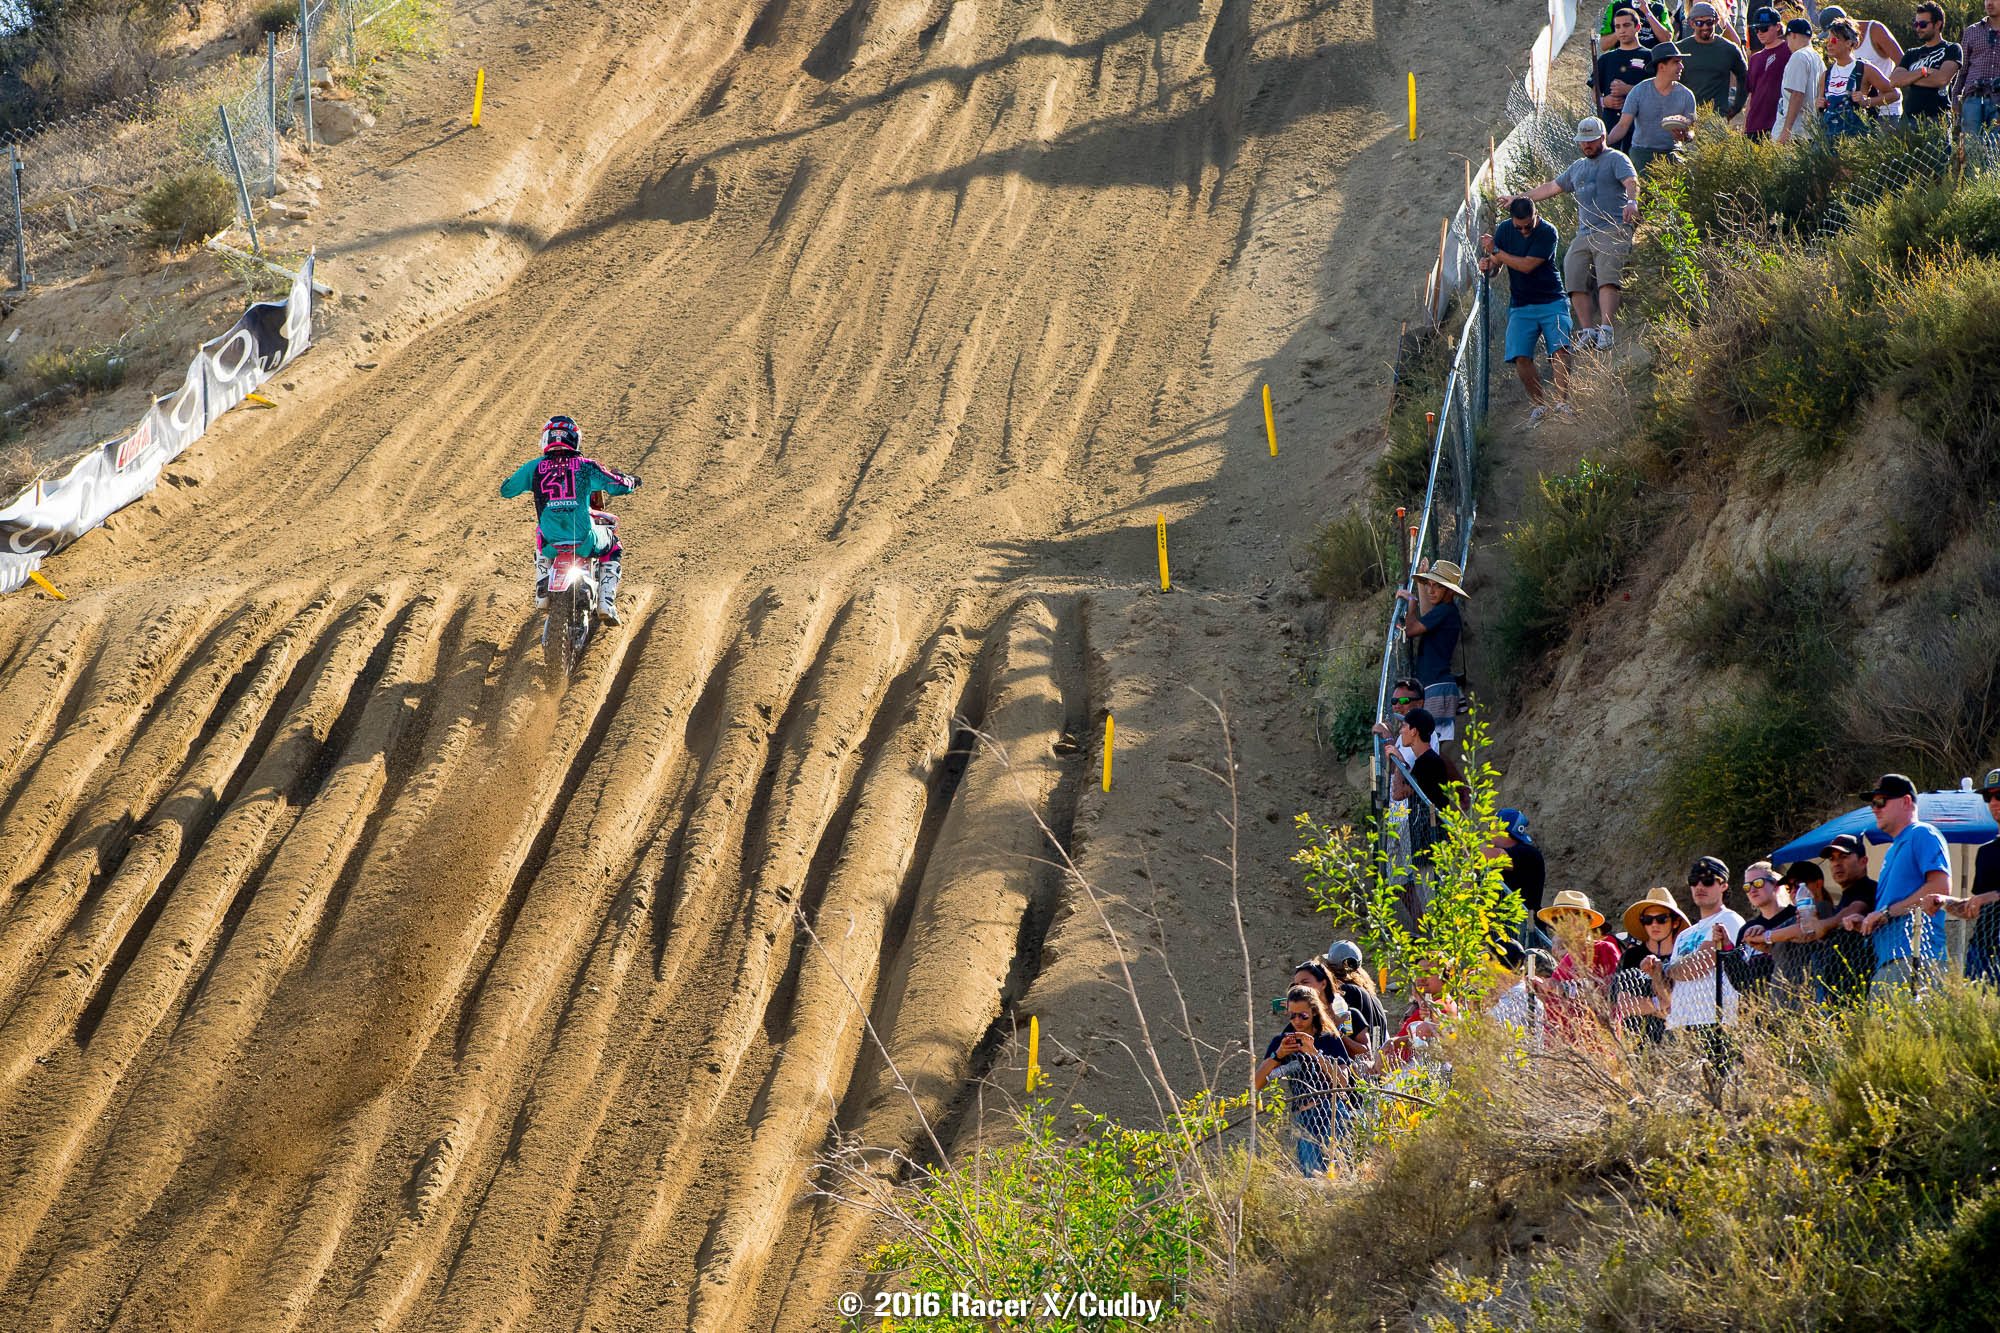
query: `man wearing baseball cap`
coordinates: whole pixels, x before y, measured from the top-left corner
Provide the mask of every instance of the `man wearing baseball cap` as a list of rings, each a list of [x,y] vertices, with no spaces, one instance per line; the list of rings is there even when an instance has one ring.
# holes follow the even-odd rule
[[[1890,989],[1917,990],[1929,982],[1944,962],[1944,933],[1937,900],[1951,891],[1950,863],[1945,839],[1936,827],[1917,818],[1917,790],[1907,775],[1888,773],[1861,795],[1872,804],[1878,829],[1892,839],[1878,878],[1875,907],[1858,927],[1873,943],[1876,964],[1870,991]]]
[[[1576,334],[1573,341],[1580,348],[1610,349],[1615,343],[1614,319],[1621,299],[1623,269],[1630,253],[1638,212],[1639,179],[1630,158],[1606,144],[1606,126],[1598,116],[1588,116],[1579,122],[1574,135],[1581,156],[1551,181],[1532,187],[1521,196],[1538,203],[1564,191],[1576,194],[1578,209],[1578,232],[1568,248],[1563,265],[1564,286],[1572,307]]]
[[[1784,69],[1793,52],[1785,39],[1783,20],[1774,8],[1760,8],[1750,18],[1751,35],[1758,48],[1747,59],[1747,80],[1749,88],[1743,123],[1745,133],[1752,139],[1767,139],[1775,125],[1780,103]]]
[[[2000,910],[1987,910],[2000,896],[2000,838],[1981,845],[1975,856],[1973,892],[1963,900],[1944,899],[1940,904],[1948,914],[1975,923],[1967,943],[1966,975],[1969,979],[2000,984]],[[1979,792],[1986,800],[1989,814],[2000,825],[2000,768],[1987,770]]]
[[[1717,8],[1706,0],[1700,0],[1688,11],[1693,40],[1682,47],[1685,57],[1684,80],[1699,105],[1713,108],[1724,121],[1732,120],[1744,106],[1748,91],[1748,72],[1744,53],[1736,43],[1717,31],[1722,19]]]
[[[1673,155],[1692,134],[1692,125],[1697,109],[1693,92],[1678,81],[1685,66],[1684,52],[1673,43],[1662,43],[1651,49],[1655,74],[1626,96],[1623,111],[1610,137],[1615,141],[1631,133],[1631,158],[1636,169],[1644,173],[1655,158]]]
[[[1781,84],[1782,118],[1773,136],[1776,143],[1788,143],[1811,122],[1825,73],[1824,61],[1812,47],[1813,25],[1805,18],[1793,18],[1785,26],[1786,39],[1791,55],[1784,67]]]

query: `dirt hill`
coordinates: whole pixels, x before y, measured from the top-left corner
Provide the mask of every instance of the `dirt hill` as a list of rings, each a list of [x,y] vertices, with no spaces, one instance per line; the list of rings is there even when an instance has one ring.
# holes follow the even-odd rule
[[[1200,1041],[1225,1044],[1246,999],[1227,876],[1229,794],[1189,763],[1221,764],[1214,696],[1235,720],[1241,880],[1254,1003],[1323,938],[1286,879],[1290,815],[1327,781],[1287,678],[1306,607],[1295,547],[1373,461],[1389,357],[1463,169],[1504,100],[1504,80],[1460,86],[1472,48],[1526,48],[1541,11],[1511,0],[1469,30],[1418,4],[970,0],[647,4],[569,0],[534,9],[481,4],[382,130],[319,155],[326,205],[304,233],[340,293],[321,346],[277,391],[280,409],[228,418],[153,496],[50,564],[70,602],[11,597],[0,614],[0,1325],[27,1328],[823,1328],[861,1240],[853,1217],[800,1199],[806,1163],[838,1122],[881,1144],[910,1139],[914,1113],[861,1035],[860,1000],[928,1115],[946,1117],[1015,1014],[1084,1054],[1059,1091],[1114,1109],[1151,1109],[1116,1044],[1135,1036],[1108,940],[1088,899],[1046,869],[1033,809],[1071,841],[1129,947],[1167,942]],[[626,618],[564,693],[543,681],[528,598],[527,511],[495,493],[552,411],[580,418],[587,451],[646,480],[620,509],[627,548]],[[1423,143],[1402,138],[1405,61],[1440,104]],[[1176,592],[1156,592],[1153,522],[1165,515]],[[1119,721],[1113,790],[1096,789],[1105,710]],[[463,124],[473,66],[488,69],[486,125]],[[1268,457],[1257,393],[1276,392],[1281,454]],[[1192,1057],[1155,1010],[1177,1078]]]

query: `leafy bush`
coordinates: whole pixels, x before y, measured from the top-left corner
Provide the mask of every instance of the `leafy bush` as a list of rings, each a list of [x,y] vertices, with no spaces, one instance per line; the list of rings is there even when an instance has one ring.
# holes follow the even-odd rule
[[[87,347],[58,347],[37,354],[29,359],[27,367],[30,378],[44,391],[73,387],[83,391],[101,391],[117,387],[125,379],[127,359],[123,349],[115,344],[100,344]]]
[[[1892,648],[1874,655],[1846,697],[1847,734],[1921,778],[1954,786],[1958,777],[1984,771],[2000,743],[2000,555],[1989,554],[1981,568],[1929,590],[1915,605],[1916,633],[1899,636]]]
[[[1696,717],[1669,749],[1657,776],[1652,822],[1655,832],[1677,853],[1715,853],[1734,866],[1753,861],[1801,827],[1811,826],[1823,815],[1822,801],[1844,785],[1843,753],[1830,749],[1837,735],[1829,699],[1766,687],[1747,698]]]
[[[1696,591],[1674,624],[1698,663],[1713,667],[1744,666],[1778,688],[1803,693],[1826,691],[1853,672],[1850,637],[1861,626],[1853,608],[1851,564],[1794,554],[1765,554],[1755,565],[1716,570]]]
[[[298,5],[289,0],[267,0],[252,11],[251,22],[253,29],[260,33],[278,33],[296,26],[298,18]]]
[[[1084,1133],[1065,1139],[1046,1100],[1037,1100],[1013,1114],[1016,1141],[982,1154],[977,1171],[926,1172],[891,1211],[904,1234],[881,1247],[867,1262],[870,1272],[893,1275],[892,1289],[937,1297],[936,1309],[896,1310],[896,1326],[942,1333],[979,1333],[991,1329],[1096,1329],[1104,1322],[1083,1315],[1044,1321],[1036,1296],[1045,1290],[1127,1292],[1163,1301],[1163,1314],[1176,1315],[1187,1297],[1205,1216],[1179,1171],[1190,1136],[1175,1132],[1134,1131],[1087,1112]],[[1030,1298],[1028,1319],[952,1317],[951,1293],[967,1291],[992,1299]],[[1210,1110],[1199,1128],[1213,1133],[1224,1121]]]
[[[1434,438],[1434,425],[1426,421],[1421,409],[1398,412],[1391,417],[1386,447],[1376,466],[1374,480],[1377,495],[1386,503],[1419,504],[1427,486]]]
[[[158,242],[173,244],[198,244],[226,227],[237,214],[238,200],[234,187],[220,170],[205,164],[184,169],[154,183],[140,197],[135,208]]]
[[[1564,638],[1573,616],[1594,603],[1613,587],[1644,539],[1648,518],[1639,475],[1616,462],[1605,464],[1583,458],[1574,472],[1541,478],[1528,503],[1525,518],[1510,529],[1503,540],[1513,566],[1504,594],[1497,632],[1503,659],[1512,668],[1532,661]]]
[[[1899,273],[1936,259],[1955,248],[1967,258],[2000,254],[2000,176],[1988,175],[1967,180],[1927,182],[1890,194],[1858,214],[1844,248],[1852,261],[1860,265],[1879,264]]]
[[[1317,721],[1336,759],[1344,761],[1369,749],[1378,691],[1378,680],[1367,644],[1354,644],[1341,651],[1327,651],[1310,676]]]
[[[1314,593],[1322,597],[1355,598],[1389,587],[1397,575],[1398,545],[1392,524],[1361,509],[1353,509],[1322,526],[1307,547],[1311,566],[1309,582]]]

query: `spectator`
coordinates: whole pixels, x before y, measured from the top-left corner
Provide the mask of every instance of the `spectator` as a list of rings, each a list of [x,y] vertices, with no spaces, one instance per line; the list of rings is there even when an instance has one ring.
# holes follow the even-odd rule
[[[1409,787],[1402,774],[1414,760],[1414,754],[1404,749],[1399,739],[1401,718],[1410,708],[1422,706],[1423,686],[1413,678],[1406,677],[1395,682],[1390,691],[1389,702],[1390,718],[1375,723],[1372,728],[1373,735],[1386,740],[1401,762],[1389,764],[1391,803],[1406,810],[1409,797]]]
[[[1677,81],[1686,61],[1681,50],[1670,42],[1652,48],[1653,76],[1628,94],[1618,125],[1611,135],[1615,140],[1630,132],[1632,160],[1636,169],[1644,173],[1655,159],[1676,155],[1681,144],[1691,139],[1696,106],[1693,92]]]
[[[1922,987],[1944,961],[1944,934],[1936,900],[1951,893],[1949,858],[1945,840],[1936,827],[1917,818],[1917,790],[1908,777],[1891,772],[1863,795],[1874,809],[1877,827],[1891,838],[1878,881],[1874,910],[1862,919],[1858,929],[1872,940],[1876,965],[1870,990],[1897,988],[1913,991]]]
[[[1960,126],[1967,138],[2000,135],[2000,0],[1984,0],[1984,18],[1964,29],[1960,41],[1964,62],[1960,86]]]
[[[1410,1008],[1388,1047],[1390,1063],[1404,1064],[1413,1060],[1419,1048],[1439,1037],[1443,1021],[1457,1018],[1459,1011],[1456,1003],[1444,993],[1445,978],[1434,970],[1417,973]]]
[[[1560,890],[1551,905],[1537,913],[1539,919],[1550,927],[1562,955],[1540,987],[1549,1016],[1559,1033],[1574,1045],[1593,1031],[1592,1004],[1602,985],[1616,972],[1618,953],[1616,946],[1596,936],[1605,919],[1585,894],[1574,890]]]
[[[1487,1007],[1487,1013],[1497,1021],[1513,1026],[1525,1035],[1531,1049],[1542,1050],[1547,1012],[1543,990],[1545,977],[1553,970],[1553,961],[1544,950],[1525,948],[1515,941],[1502,939],[1494,945],[1494,967],[1498,980]]]
[[[1859,35],[1851,21],[1837,17],[1826,28],[1827,57],[1819,102],[1824,130],[1831,138],[1867,132],[1875,114],[1882,107],[1900,102],[1901,94],[1884,75],[1857,54]]]
[[[1730,877],[1726,864],[1714,856],[1697,859],[1689,873],[1688,888],[1701,917],[1675,937],[1670,963],[1649,956],[1641,966],[1657,983],[1662,976],[1673,984],[1672,1002],[1666,1025],[1669,1033],[1677,1032],[1712,1065],[1720,1067],[1734,1058],[1726,1030],[1736,1022],[1738,993],[1716,961],[1717,954],[1732,941],[1745,924],[1741,915],[1723,904]]]
[[[1888,28],[1878,21],[1851,18],[1838,6],[1826,6],[1819,10],[1816,20],[1823,35],[1829,34],[1834,23],[1846,22],[1855,30],[1855,55],[1875,71],[1886,84],[1894,72],[1903,53],[1903,48]],[[1904,111],[1899,101],[1883,106],[1881,114],[1888,117],[1899,117]]]
[[[1929,122],[1945,118],[1949,111],[1949,89],[1963,64],[1963,50],[1959,43],[1945,41],[1943,9],[1933,0],[1923,0],[1911,21],[1918,43],[1904,50],[1890,81],[1902,94],[1902,104],[1908,116]]]
[[[1825,979],[1829,961],[1840,940],[1862,941],[1845,931],[1838,904],[1817,861],[1799,860],[1788,866],[1779,886],[1790,894],[1793,911],[1791,922],[1763,929],[1761,946],[1746,940],[1753,947],[1770,948],[1779,976],[1795,982],[1800,997],[1824,1001],[1830,995]],[[1857,902],[1849,905],[1852,912],[1864,914],[1868,907]],[[1837,939],[1827,943],[1828,935],[1837,935]]]
[[[1373,980],[1366,969],[1360,947],[1348,941],[1336,941],[1328,947],[1324,956],[1327,969],[1343,1000],[1358,1018],[1359,1024],[1366,1031],[1370,1057],[1379,1056],[1385,1047],[1388,1034],[1387,1018]]]
[[[1764,8],[1756,11],[1751,20],[1752,33],[1760,47],[1747,60],[1747,78],[1749,93],[1744,118],[1744,131],[1753,141],[1768,138],[1775,125],[1779,111],[1784,69],[1793,52],[1786,41],[1783,23],[1775,9]]]
[[[1874,967],[1873,945],[1857,931],[1861,922],[1874,908],[1878,885],[1868,874],[1868,846],[1859,834],[1844,834],[1833,839],[1825,850],[1837,896],[1830,919],[1820,921],[1818,932],[1821,943],[1817,972],[1823,999],[1838,1001],[1857,999],[1864,995]]]
[[[1986,911],[2000,896],[2000,838],[1983,844],[1976,853],[1972,891],[1964,900],[1945,900],[1943,907],[1949,914],[1974,923],[1967,944],[1965,971],[1968,979],[2000,984],[2000,911]],[[2000,767],[1988,771],[1980,790],[1996,823],[2000,823]]]
[[[1306,1176],[1325,1176],[1333,1133],[1334,1095],[1348,1083],[1346,1048],[1337,1033],[1346,1025],[1345,1005],[1333,1010],[1311,986],[1293,986],[1286,996],[1288,1013],[1286,1029],[1271,1040],[1255,1072],[1254,1086],[1261,1091],[1274,1076],[1284,1078],[1287,1105],[1299,1136],[1295,1157]]]
[[[1664,979],[1664,966],[1671,958],[1674,938],[1691,924],[1665,886],[1653,888],[1645,897],[1629,906],[1624,914],[1625,929],[1634,941],[1620,956],[1613,984],[1613,1011],[1628,1034],[1655,1043],[1662,1041],[1670,1011],[1671,984]],[[1658,973],[1644,966],[1649,958],[1661,966]]]
[[[1767,862],[1757,862],[1746,870],[1742,889],[1756,913],[1738,932],[1733,946],[1722,953],[1721,960],[1730,982],[1743,995],[1762,993],[1775,976],[1783,984],[1784,998],[1794,1001],[1798,996],[1804,958],[1790,945],[1771,941],[1770,934],[1793,924],[1798,914],[1777,871]]]
[[[1812,25],[1807,19],[1795,18],[1786,24],[1786,40],[1791,54],[1784,68],[1781,84],[1783,102],[1782,121],[1774,137],[1779,144],[1791,143],[1809,122],[1808,110],[1816,107],[1824,75],[1824,64],[1812,47]]]
[[[1488,858],[1506,857],[1508,862],[1501,872],[1502,879],[1523,905],[1525,922],[1531,922],[1541,910],[1546,884],[1545,856],[1530,838],[1526,816],[1517,809],[1507,808],[1496,812],[1502,828],[1487,844]]]
[[[1413,672],[1423,688],[1424,707],[1433,717],[1435,739],[1440,743],[1454,739],[1459,690],[1453,664],[1462,629],[1462,615],[1456,601],[1467,595],[1459,584],[1464,572],[1453,561],[1420,562],[1414,577],[1414,591],[1399,591],[1398,598],[1410,602],[1406,610],[1404,632],[1415,644],[1412,655]]]
[[[1641,7],[1628,1],[1608,6],[1601,21],[1599,37],[1614,37],[1617,32],[1617,20],[1628,13],[1633,17],[1635,40],[1641,30],[1640,25],[1649,33],[1648,43],[1671,41],[1674,37],[1672,16],[1666,5],[1659,0],[1648,0],[1642,15]]]
[[[1402,717],[1401,743],[1417,755],[1411,766],[1412,780],[1439,816],[1447,809],[1452,798],[1450,777],[1442,756],[1431,746],[1434,724],[1431,715],[1424,709],[1412,708]]]
[[[1483,273],[1504,265],[1509,271],[1510,305],[1503,355],[1513,363],[1532,404],[1528,424],[1538,425],[1552,407],[1544,398],[1534,359],[1537,343],[1546,341],[1554,381],[1556,410],[1567,412],[1570,315],[1553,260],[1559,243],[1554,225],[1538,218],[1532,201],[1516,197],[1509,206],[1512,223],[1480,238],[1485,257],[1480,261]]]
[[[1594,116],[1581,119],[1574,134],[1582,156],[1552,180],[1519,195],[1537,203],[1563,191],[1576,194],[1579,217],[1578,232],[1566,252],[1563,267],[1564,285],[1572,305],[1577,347],[1611,349],[1615,340],[1613,322],[1621,299],[1623,270],[1630,253],[1638,212],[1638,180],[1636,170],[1625,153],[1607,147],[1604,121]]]
[[[1616,38],[1597,57],[1593,70],[1592,87],[1600,113],[1606,120],[1617,121],[1630,92],[1653,74],[1650,52],[1640,42],[1638,13],[1627,5],[1608,11],[1606,21],[1611,24]],[[1610,146],[1621,151],[1628,151],[1630,146],[1629,130],[1623,136],[1611,135]],[[1669,40],[1664,35],[1655,40]]]
[[[1749,91],[1747,63],[1742,49],[1733,41],[1718,35],[1719,13],[1713,4],[1701,0],[1688,11],[1694,39],[1682,47],[1685,54],[1685,83],[1699,105],[1713,108],[1725,122],[1733,120],[1744,107]]]
[[[1344,1047],[1351,1061],[1364,1064],[1371,1057],[1371,1048],[1367,1026],[1361,1016],[1345,1003],[1345,994],[1333,979],[1330,969],[1320,959],[1311,959],[1296,965],[1291,982],[1291,987],[1306,986],[1316,990],[1332,1013],[1340,1006],[1346,1009],[1347,1017],[1338,1030]]]

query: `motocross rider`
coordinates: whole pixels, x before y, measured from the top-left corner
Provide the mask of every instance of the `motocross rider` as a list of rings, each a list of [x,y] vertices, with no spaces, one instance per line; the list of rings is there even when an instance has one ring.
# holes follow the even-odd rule
[[[557,544],[574,544],[580,553],[600,558],[600,615],[612,625],[621,623],[613,601],[621,576],[620,550],[615,539],[615,522],[608,530],[593,521],[587,498],[598,489],[614,496],[638,489],[641,478],[612,471],[580,454],[580,431],[572,417],[556,414],[542,428],[542,455],[525,463],[501,484],[500,495],[507,499],[531,490],[537,514],[538,539],[536,561],[535,606],[546,607],[548,580]]]

